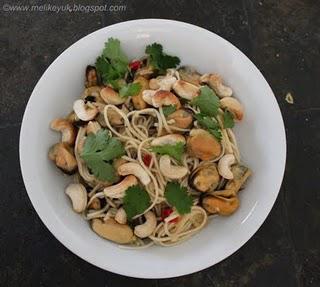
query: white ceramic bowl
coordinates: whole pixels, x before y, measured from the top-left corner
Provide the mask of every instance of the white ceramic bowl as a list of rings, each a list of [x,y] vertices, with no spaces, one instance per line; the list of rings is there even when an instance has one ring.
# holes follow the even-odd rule
[[[50,65],[37,84],[27,105],[22,124],[20,139],[20,158],[23,177],[27,191],[33,205],[43,222],[56,238],[71,251],[90,263],[109,271],[133,277],[148,278],[160,278],[173,277],[195,272],[215,264],[229,256],[241,247],[258,229],[266,218],[272,207],[279,191],[284,172],[286,155],[286,144],[284,126],[280,111],[272,91],[263,76],[251,61],[233,45],[215,34],[204,29],[185,23],[167,20],[147,19],[119,23],[99,30],[81,39],[66,50]],[[241,206],[235,214],[229,217],[213,218],[205,229],[188,241],[178,246],[169,248],[157,247],[135,251],[119,249],[115,244],[102,239],[92,232],[87,222],[72,211],[69,200],[64,193],[64,189],[70,178],[64,175],[47,159],[47,153],[50,146],[59,140],[59,134],[49,130],[49,122],[54,118],[66,115],[72,108],[73,101],[78,98],[83,89],[84,73],[87,64],[93,64],[103,48],[105,41],[110,37],[119,38],[124,49],[130,58],[142,56],[147,43],[160,42],[168,53],[179,56],[183,63],[193,66],[200,72],[216,72],[221,74],[226,83],[233,88],[235,96],[241,100],[246,111],[244,120],[235,129],[244,161],[253,171],[253,175],[244,191],[240,193]]]

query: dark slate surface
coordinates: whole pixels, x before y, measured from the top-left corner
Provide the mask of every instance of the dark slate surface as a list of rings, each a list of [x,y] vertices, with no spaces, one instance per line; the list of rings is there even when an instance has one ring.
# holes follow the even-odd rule
[[[0,159],[1,165],[0,182],[1,186],[0,215],[0,286],[7,286],[162,286],[202,286],[320,286],[320,186],[319,182],[320,170],[320,50],[320,2],[316,0],[267,0],[263,1],[243,0],[188,1],[130,0],[124,1],[106,1],[110,5],[116,3],[126,5],[126,12],[73,13],[67,12],[5,12],[1,6],[0,29],[0,75],[1,79],[0,114]],[[272,87],[282,111],[286,127],[288,146],[288,157],[285,178],[277,201],[265,223],[249,242],[233,255],[216,266],[188,276],[165,280],[141,280],[123,277],[96,268],[75,256],[59,243],[44,226],[33,209],[25,191],[19,168],[18,147],[19,130],[24,109],[33,88],[44,71],[57,56],[72,43],[95,30],[111,24],[127,20],[147,17],[175,19],[196,24],[217,33],[239,47],[261,70]],[[295,102],[292,106],[285,101],[286,92],[292,92]],[[86,5],[91,1],[76,1]],[[29,1],[34,5],[43,1]],[[57,4],[66,4],[59,1],[51,1]]]

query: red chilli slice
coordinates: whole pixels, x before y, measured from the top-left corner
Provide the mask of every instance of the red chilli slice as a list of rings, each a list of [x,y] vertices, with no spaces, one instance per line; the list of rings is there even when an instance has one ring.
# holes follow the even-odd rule
[[[166,208],[162,210],[161,213],[161,218],[163,222],[164,220],[164,219],[170,215],[173,211],[171,208]],[[179,217],[175,218],[169,221],[170,222],[174,223],[178,222],[179,218],[177,218]]]
[[[150,167],[151,162],[152,158],[153,157],[149,154],[145,154],[143,157],[143,161],[146,166],[149,167]]]
[[[136,61],[133,61],[130,63],[129,64],[130,69],[135,71],[139,69],[141,65],[141,62],[138,60],[134,60]]]

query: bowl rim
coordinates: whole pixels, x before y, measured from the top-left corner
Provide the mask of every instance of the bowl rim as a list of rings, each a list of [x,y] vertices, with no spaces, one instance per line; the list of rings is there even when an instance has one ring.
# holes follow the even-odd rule
[[[81,38],[65,49],[48,67],[41,76],[34,88],[28,101],[24,112],[20,130],[19,147],[19,153],[20,167],[24,184],[29,198],[40,219],[54,237],[70,251],[82,259],[101,269],[122,275],[136,278],[155,279],[176,277],[194,273],[214,265],[224,260],[233,254],[249,241],[252,237],[260,228],[268,216],[275,202],[280,191],[284,175],[286,163],[287,151],[286,135],[285,130],[284,123],[281,111],[275,96],[269,84],[255,64],[239,49],[227,40],[223,38],[215,33],[196,25],[180,21],[166,19],[152,18],[139,19],[121,22],[101,28]],[[270,100],[277,111],[279,118],[281,127],[280,127],[282,139],[282,147],[284,154],[281,173],[277,187],[277,192],[273,193],[272,204],[267,208],[267,212],[262,216],[262,220],[256,224],[255,229],[240,244],[235,247],[230,248],[225,257],[218,260],[213,260],[200,264],[195,268],[190,269],[186,268],[182,271],[176,273],[172,272],[169,274],[161,276],[153,276],[150,274],[138,274],[129,270],[123,270],[109,265],[107,269],[101,266],[90,257],[80,253],[78,249],[74,248],[57,230],[53,222],[49,220],[49,215],[45,213],[38,203],[36,197],[31,191],[26,171],[27,167],[27,163],[24,157],[24,147],[25,135],[24,131],[27,124],[27,116],[34,93],[40,81],[47,72],[68,50],[89,38],[99,33],[103,30],[107,31],[112,29],[124,27],[132,25],[147,24],[154,25],[176,25],[187,29],[204,33],[208,35],[213,35],[223,41],[237,51],[245,60],[250,62],[255,73],[259,74],[265,82],[267,87],[273,96]]]

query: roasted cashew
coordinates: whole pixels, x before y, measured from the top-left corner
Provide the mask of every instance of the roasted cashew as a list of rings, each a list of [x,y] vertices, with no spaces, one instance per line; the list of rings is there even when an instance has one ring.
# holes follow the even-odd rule
[[[136,176],[144,186],[149,184],[151,180],[149,175],[148,174],[142,167],[140,164],[132,162],[127,162],[129,163],[125,163],[118,167],[118,174],[123,176],[130,175],[130,174]]]
[[[70,198],[72,203],[73,209],[75,212],[80,213],[85,210],[85,209],[87,205],[87,192],[85,188],[82,184],[72,183],[73,184],[69,184],[66,189],[65,192],[69,197]]]
[[[160,76],[149,81],[149,85],[150,89],[155,90],[160,90],[169,91],[173,88],[172,87],[177,80],[175,77],[168,75],[166,76]]]
[[[177,80],[173,86],[173,90],[182,98],[189,100],[191,100],[195,97],[199,95],[200,89],[199,87],[195,85],[188,82],[181,80]]]
[[[230,168],[231,168],[232,165],[236,163],[236,160],[234,155],[232,154],[226,154],[219,160],[218,165],[218,170],[220,175],[226,179],[233,179],[233,174]]]
[[[118,209],[116,213],[114,218],[116,222],[117,222],[121,224],[126,224],[127,220],[127,216],[126,212],[123,207],[122,207]]]
[[[120,96],[119,93],[118,93],[111,88],[107,86],[108,87],[104,87],[100,92],[100,95],[104,102],[108,104],[117,105],[123,104],[126,100],[126,98]]]
[[[188,169],[186,167],[182,166],[175,166],[171,164],[171,159],[169,155],[164,155],[160,157],[159,163],[159,167],[162,174],[166,177],[172,179],[178,179],[182,178],[188,173]]]
[[[136,177],[132,175],[129,175],[125,177],[120,183],[104,188],[103,192],[106,197],[115,198],[123,198],[125,195],[125,191],[131,186],[137,185],[138,183],[138,181]]]
[[[157,220],[155,215],[152,211],[148,211],[148,212],[144,214],[146,220],[143,224],[135,226],[134,230],[134,234],[140,238],[145,238],[151,235],[155,229],[157,224]]]
[[[236,120],[240,121],[243,119],[244,113],[244,109],[241,103],[236,99],[232,97],[226,97],[220,100],[221,108],[226,109],[233,114]]]
[[[75,101],[73,105],[73,109],[78,118],[83,121],[89,121],[95,118],[95,117],[98,113],[99,112],[97,107],[92,106],[90,107],[87,106],[83,100],[79,99]]]
[[[223,84],[221,76],[217,74],[203,74],[205,75],[201,76],[200,80],[202,83],[206,83],[216,92],[218,96],[222,98],[227,97],[231,97],[233,92],[231,88]]]

